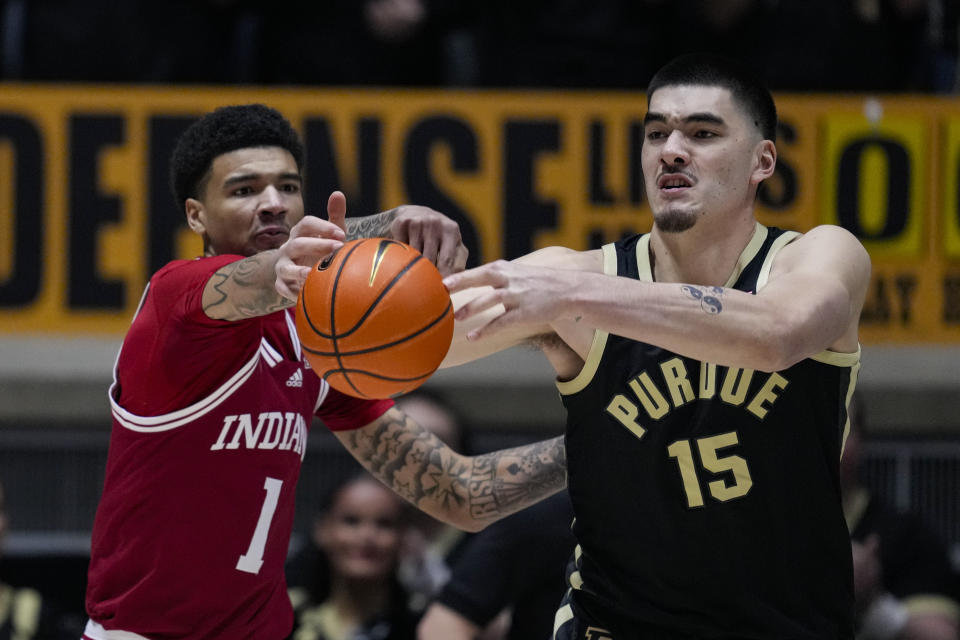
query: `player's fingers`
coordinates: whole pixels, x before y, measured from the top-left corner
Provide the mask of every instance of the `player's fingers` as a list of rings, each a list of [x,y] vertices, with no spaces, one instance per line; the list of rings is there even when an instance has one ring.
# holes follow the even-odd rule
[[[296,264],[311,266],[318,261],[325,258],[338,249],[343,246],[343,242],[339,240],[330,238],[300,237],[293,241],[289,252],[291,257]]]
[[[468,254],[469,253],[460,236],[459,229],[455,229],[455,233],[445,233],[438,251],[438,255],[436,264],[442,275],[447,275],[461,271],[465,266]]]
[[[327,212],[329,221],[337,226],[345,232],[346,228],[345,220],[346,214],[346,198],[344,193],[338,190],[334,190],[329,196],[327,206]]]
[[[498,316],[486,324],[470,331],[466,335],[467,341],[476,341],[490,336],[500,331],[510,323],[510,313],[505,313]]]
[[[304,282],[309,274],[311,267],[299,266],[291,263],[278,269],[278,275],[275,283],[275,287],[279,294],[284,297],[291,300],[296,300]]]
[[[341,240],[345,239],[345,231],[340,227],[333,223],[314,216],[306,216],[290,230],[290,238],[315,237],[336,239]]]
[[[441,239],[435,233],[427,233],[422,238],[423,245],[420,251],[424,257],[440,269],[439,256],[440,245]]]
[[[462,242],[457,248],[455,257],[451,268],[454,273],[462,271],[465,269],[469,256],[469,250]]]
[[[282,278],[278,276],[275,282],[275,287],[278,293],[283,297],[289,300],[296,300],[298,296],[290,288]]]
[[[465,321],[472,317],[498,305],[503,304],[502,294],[500,290],[493,289],[489,289],[462,305],[455,311],[454,316],[455,320],[460,321]]]
[[[488,285],[493,286],[503,286],[506,282],[505,277],[495,271],[500,260],[496,262],[456,273],[445,277],[443,283],[451,294],[452,293],[473,287]]]

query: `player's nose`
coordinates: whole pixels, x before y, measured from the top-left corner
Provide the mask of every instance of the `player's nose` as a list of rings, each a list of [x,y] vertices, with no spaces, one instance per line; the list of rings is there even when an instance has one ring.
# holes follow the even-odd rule
[[[661,158],[664,163],[671,165],[679,165],[686,164],[689,160],[689,153],[686,147],[683,135],[679,130],[671,131],[665,142],[661,147]]]
[[[258,203],[258,212],[265,214],[272,214],[274,215],[286,212],[286,203],[280,191],[272,185],[268,185],[261,193],[260,199]]]

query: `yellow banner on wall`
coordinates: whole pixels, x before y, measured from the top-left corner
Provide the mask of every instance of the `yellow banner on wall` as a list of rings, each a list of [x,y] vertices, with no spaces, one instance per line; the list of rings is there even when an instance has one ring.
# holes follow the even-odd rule
[[[351,214],[363,215],[407,202],[432,206],[459,221],[475,264],[556,244],[584,250],[651,227],[639,164],[645,98],[641,93],[418,91],[50,86],[0,84],[0,332],[5,334],[122,335],[151,273],[171,258],[197,256],[201,245],[188,231],[167,187],[167,161],[177,136],[194,118],[219,105],[262,101],[281,110],[302,134],[307,152],[307,212],[319,214],[330,190],[345,190]],[[821,223],[841,224],[859,236],[874,258],[874,277],[862,324],[864,343],[960,342],[960,101],[915,97],[838,97],[778,95],[781,120],[777,174],[762,187],[758,215],[764,223],[803,231]]]

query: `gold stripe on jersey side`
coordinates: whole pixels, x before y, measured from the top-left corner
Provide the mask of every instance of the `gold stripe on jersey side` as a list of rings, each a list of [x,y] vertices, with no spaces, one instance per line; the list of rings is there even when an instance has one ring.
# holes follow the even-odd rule
[[[576,543],[574,551],[574,569],[571,571],[569,579],[569,584],[573,589],[580,590],[584,583],[582,576],[579,570],[583,551],[580,545]]]
[[[761,268],[756,284],[756,291],[759,292],[767,283],[774,259],[779,250],[800,236],[799,232],[787,231],[782,234],[773,242]]]
[[[856,353],[857,362],[850,367],[849,382],[845,400],[846,414],[846,420],[844,426],[841,442],[841,456],[842,456],[850,430],[849,407],[857,382],[860,365],[859,359],[860,353],[860,348],[858,344],[858,349]],[[832,354],[837,356],[844,355],[850,355],[848,354]]]
[[[638,272],[638,280],[649,282],[654,282],[654,277],[650,262],[649,244],[650,238],[650,234],[645,234],[638,240],[636,248],[636,260]],[[610,245],[611,249],[615,253],[614,245]]]
[[[608,333],[597,329],[594,333],[594,337],[587,357],[581,371],[572,379],[568,381],[556,381],[556,385],[561,395],[569,395],[584,389],[594,377],[598,368],[608,337]],[[602,246],[603,264],[603,272],[608,275],[617,275],[617,259],[615,247],[611,244]]]
[[[554,626],[553,632],[555,637],[561,626],[573,619],[574,615],[571,606],[568,604],[563,604],[557,611],[555,615]]]
[[[750,240],[740,255],[733,271],[724,285],[724,287],[731,287],[736,283],[744,269],[757,255],[761,249],[768,235],[768,229],[756,221],[754,232]]]
[[[811,359],[826,364],[839,367],[850,367],[859,366],[860,362],[861,350],[858,344],[858,349],[854,352],[844,353],[825,350],[811,356]]]

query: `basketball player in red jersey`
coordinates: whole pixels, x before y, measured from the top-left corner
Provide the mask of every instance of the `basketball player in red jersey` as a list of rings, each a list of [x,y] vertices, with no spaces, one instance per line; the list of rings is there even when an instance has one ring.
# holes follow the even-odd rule
[[[412,244],[447,274],[462,269],[467,259],[456,223],[425,207],[403,207],[364,218],[345,220],[345,199],[336,191],[327,203],[330,222],[305,215],[301,190],[302,146],[292,126],[276,111],[260,104],[219,108],[193,123],[178,142],[171,163],[171,185],[191,229],[203,237],[204,257],[170,262],[151,278],[118,356],[109,397],[114,422],[103,493],[95,520],[86,604],[90,619],[83,636],[87,640],[171,640],[176,639],[281,640],[290,634],[294,622],[282,572],[293,522],[294,496],[309,425],[316,414],[331,430],[411,430],[434,448],[440,442],[393,407],[392,401],[365,401],[339,395],[308,370],[295,334],[289,292],[299,287],[310,266],[353,237],[388,236]],[[464,469],[476,469],[478,497],[489,513],[491,502],[517,510],[544,494],[530,489],[525,497],[494,486],[493,470],[542,484],[537,474],[556,473],[552,466],[505,472],[521,459],[537,460],[539,446],[474,458],[460,457],[443,447],[445,465],[435,455],[410,464],[433,484],[413,483],[404,495],[429,512],[452,522],[478,526],[471,510],[478,506],[450,490]]]

